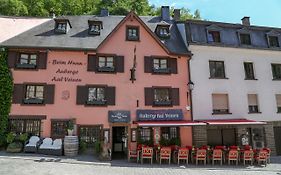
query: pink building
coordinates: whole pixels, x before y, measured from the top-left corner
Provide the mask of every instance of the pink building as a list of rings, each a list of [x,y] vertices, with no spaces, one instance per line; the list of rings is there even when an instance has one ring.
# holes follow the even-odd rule
[[[17,132],[26,132],[44,137],[64,137],[67,133],[67,128],[70,121],[74,122],[75,130],[80,139],[90,144],[98,140],[105,140],[110,143],[113,153],[126,153],[127,148],[136,147],[137,143],[154,144],[165,143],[187,145],[192,145],[192,131],[191,126],[199,124],[191,121],[189,91],[187,85],[189,81],[187,67],[190,54],[181,38],[174,20],[170,19],[168,7],[162,7],[162,17],[140,17],[132,12],[125,16],[110,16],[104,11],[98,16],[76,16],[60,17],[47,22],[3,43],[9,50],[9,56],[8,60],[14,79],[14,89],[13,102],[10,117],[10,130]]]

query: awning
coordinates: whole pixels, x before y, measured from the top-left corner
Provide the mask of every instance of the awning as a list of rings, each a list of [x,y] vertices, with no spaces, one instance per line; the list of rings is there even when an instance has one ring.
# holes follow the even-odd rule
[[[135,121],[134,124],[137,124],[139,126],[149,127],[156,126],[200,126],[205,125],[207,124],[202,122],[196,121],[188,121],[182,120],[180,121]]]
[[[257,121],[245,119],[231,119],[227,120],[207,120],[201,121],[199,122],[203,122],[209,125],[251,125],[266,124],[266,122],[261,121]]]

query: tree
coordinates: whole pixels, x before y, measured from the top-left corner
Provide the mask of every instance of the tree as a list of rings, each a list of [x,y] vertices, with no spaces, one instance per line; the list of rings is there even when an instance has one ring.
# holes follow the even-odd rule
[[[200,11],[197,9],[196,10],[194,13],[194,19],[201,19]]]
[[[0,129],[0,146],[3,146],[6,142],[6,137],[8,125],[8,117],[10,112],[11,104],[11,99],[12,95],[13,85],[12,77],[7,64],[7,52],[3,50],[1,50],[0,53],[0,78],[1,76],[0,83]]]
[[[0,3],[0,13],[1,15],[16,16],[23,16],[28,15],[28,10],[24,3],[20,0],[1,0]]]

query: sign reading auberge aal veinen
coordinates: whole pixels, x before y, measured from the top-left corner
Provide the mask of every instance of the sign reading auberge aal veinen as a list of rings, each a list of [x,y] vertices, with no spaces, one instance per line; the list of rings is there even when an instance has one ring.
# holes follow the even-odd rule
[[[181,109],[169,109],[167,110],[137,110],[137,120],[140,121],[160,120],[182,120],[183,118],[183,113]]]

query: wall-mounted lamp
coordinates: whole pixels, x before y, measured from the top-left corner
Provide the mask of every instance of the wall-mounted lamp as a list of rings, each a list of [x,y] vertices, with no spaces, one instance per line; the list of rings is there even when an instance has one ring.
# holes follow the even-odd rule
[[[190,91],[192,91],[194,88],[194,83],[191,81],[189,81],[187,85]]]

